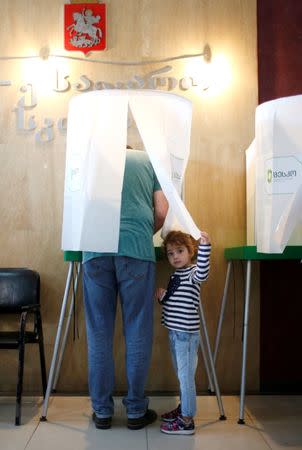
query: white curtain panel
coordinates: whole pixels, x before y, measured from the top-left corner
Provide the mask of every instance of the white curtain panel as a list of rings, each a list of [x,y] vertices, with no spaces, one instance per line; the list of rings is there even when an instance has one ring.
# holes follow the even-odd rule
[[[128,104],[132,112],[145,147],[163,190],[169,202],[169,212],[163,228],[164,233],[175,227],[191,234],[197,239],[199,235],[199,231],[181,199],[181,191],[183,179],[189,155],[192,108],[190,101],[170,93],[146,90],[103,90],[81,94],[72,98],[69,105],[68,120],[64,200],[62,243],[62,250],[79,250],[109,252],[115,252],[118,248],[121,196],[127,141],[127,122]]]
[[[129,98],[129,105],[147,152],[169,204],[169,211],[162,232],[163,237],[172,229],[181,230],[190,234],[196,239],[200,238],[200,233],[181,198],[182,185],[190,150],[190,138],[192,114],[192,106],[190,101],[176,95],[153,91],[137,91]]]

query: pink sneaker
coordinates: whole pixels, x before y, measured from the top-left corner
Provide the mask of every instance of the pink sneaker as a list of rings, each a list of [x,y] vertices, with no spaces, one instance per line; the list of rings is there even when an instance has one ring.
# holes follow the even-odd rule
[[[186,423],[180,416],[171,422],[163,422],[160,427],[160,431],[164,433],[177,435],[191,435],[195,433],[195,427],[193,419],[188,423]]]
[[[169,412],[165,413],[161,415],[161,420],[165,421],[166,422],[171,422],[175,420],[180,414],[181,416],[181,405],[179,404],[176,408]]]

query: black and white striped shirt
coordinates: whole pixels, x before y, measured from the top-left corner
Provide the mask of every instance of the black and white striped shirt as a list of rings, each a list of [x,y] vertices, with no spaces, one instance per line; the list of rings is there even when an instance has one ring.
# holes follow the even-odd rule
[[[211,245],[199,245],[197,259],[197,264],[184,269],[177,269],[171,277],[173,283],[173,276],[177,289],[170,295],[167,300],[164,299],[162,314],[162,324],[169,329],[190,332],[198,332],[200,324],[199,310],[200,292],[200,284],[208,278],[210,266],[209,259],[210,259]],[[179,280],[175,279],[175,277],[179,277]]]

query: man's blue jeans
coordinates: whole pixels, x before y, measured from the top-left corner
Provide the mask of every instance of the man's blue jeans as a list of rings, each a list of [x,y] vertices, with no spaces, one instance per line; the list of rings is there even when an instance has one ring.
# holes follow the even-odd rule
[[[151,358],[153,331],[153,313],[155,278],[155,263],[122,256],[101,256],[88,261],[83,264],[84,299],[88,347],[89,388],[93,409],[98,417],[103,418],[113,416],[114,406],[112,394],[114,389],[114,369],[113,348],[114,328],[118,293],[120,297],[126,352],[126,369],[128,388],[128,392],[123,401],[129,418],[136,418],[144,415],[148,406],[148,398],[145,397],[144,390]]]
[[[173,365],[179,380],[180,390],[181,412],[183,416],[194,417],[196,413],[196,394],[195,375],[198,359],[198,348],[200,340],[200,336],[197,332],[192,333],[181,331],[169,330],[169,339]]]

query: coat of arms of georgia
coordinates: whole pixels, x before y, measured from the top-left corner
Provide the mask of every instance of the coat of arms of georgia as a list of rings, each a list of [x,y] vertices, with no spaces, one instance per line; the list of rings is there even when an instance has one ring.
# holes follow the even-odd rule
[[[90,3],[82,3],[78,4],[64,4],[65,12],[64,16],[65,30],[65,50],[81,51],[87,53],[91,51],[104,50],[106,47],[106,4]]]

